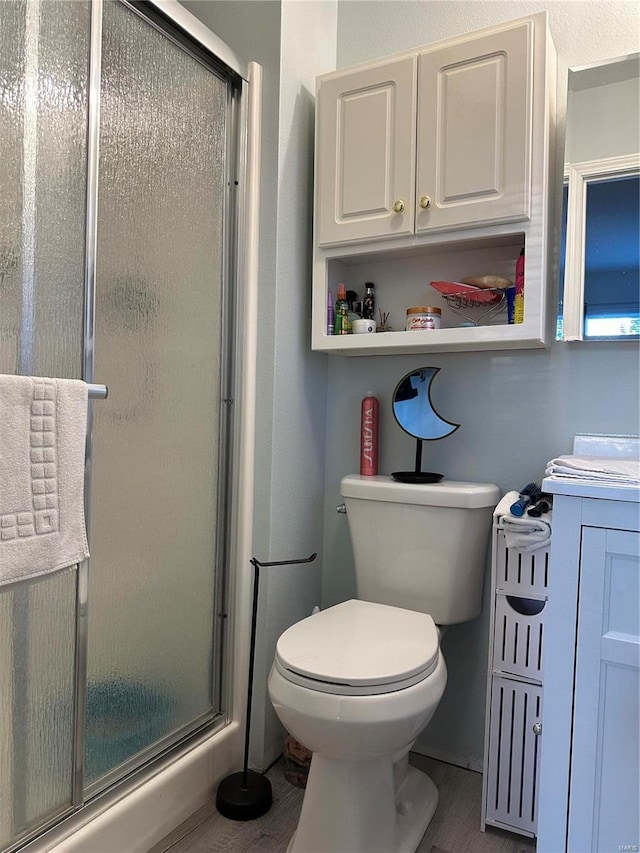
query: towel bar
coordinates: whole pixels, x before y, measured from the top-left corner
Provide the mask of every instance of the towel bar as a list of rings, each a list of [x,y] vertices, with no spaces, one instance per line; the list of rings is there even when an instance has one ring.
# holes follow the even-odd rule
[[[87,384],[88,390],[88,395],[90,399],[106,399],[108,395],[108,389],[106,385],[91,384],[89,383]]]

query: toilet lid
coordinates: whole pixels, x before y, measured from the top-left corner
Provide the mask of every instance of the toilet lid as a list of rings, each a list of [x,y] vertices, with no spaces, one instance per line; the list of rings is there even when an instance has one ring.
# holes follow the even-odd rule
[[[359,600],[351,600],[319,612],[295,624],[281,635],[276,646],[276,667],[289,679],[326,692],[372,694],[401,689],[424,679],[434,670],[438,662],[439,644],[438,632],[430,615],[395,607]]]

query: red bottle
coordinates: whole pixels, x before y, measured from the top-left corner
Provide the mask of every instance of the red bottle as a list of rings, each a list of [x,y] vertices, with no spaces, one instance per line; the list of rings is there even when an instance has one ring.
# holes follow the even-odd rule
[[[378,436],[379,414],[379,403],[372,391],[367,391],[361,405],[360,464],[360,474],[367,476],[378,475]]]

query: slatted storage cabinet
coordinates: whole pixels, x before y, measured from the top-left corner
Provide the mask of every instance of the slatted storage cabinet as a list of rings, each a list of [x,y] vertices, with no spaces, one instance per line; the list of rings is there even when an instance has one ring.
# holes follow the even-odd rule
[[[488,824],[531,837],[536,835],[537,811],[537,785],[539,768],[543,681],[544,621],[549,579],[549,548],[545,547],[529,553],[506,547],[504,534],[499,524],[494,520],[492,541],[491,612],[483,788],[482,829]]]

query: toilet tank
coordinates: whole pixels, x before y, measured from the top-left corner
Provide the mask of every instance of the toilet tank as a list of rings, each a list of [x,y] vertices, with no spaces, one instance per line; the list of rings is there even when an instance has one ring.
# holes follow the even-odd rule
[[[429,613],[437,624],[444,625],[472,620],[480,613],[485,563],[493,510],[501,497],[497,485],[449,481],[432,484],[395,483],[390,477],[349,475],[341,480],[341,491],[346,508],[354,556],[358,598]]]

